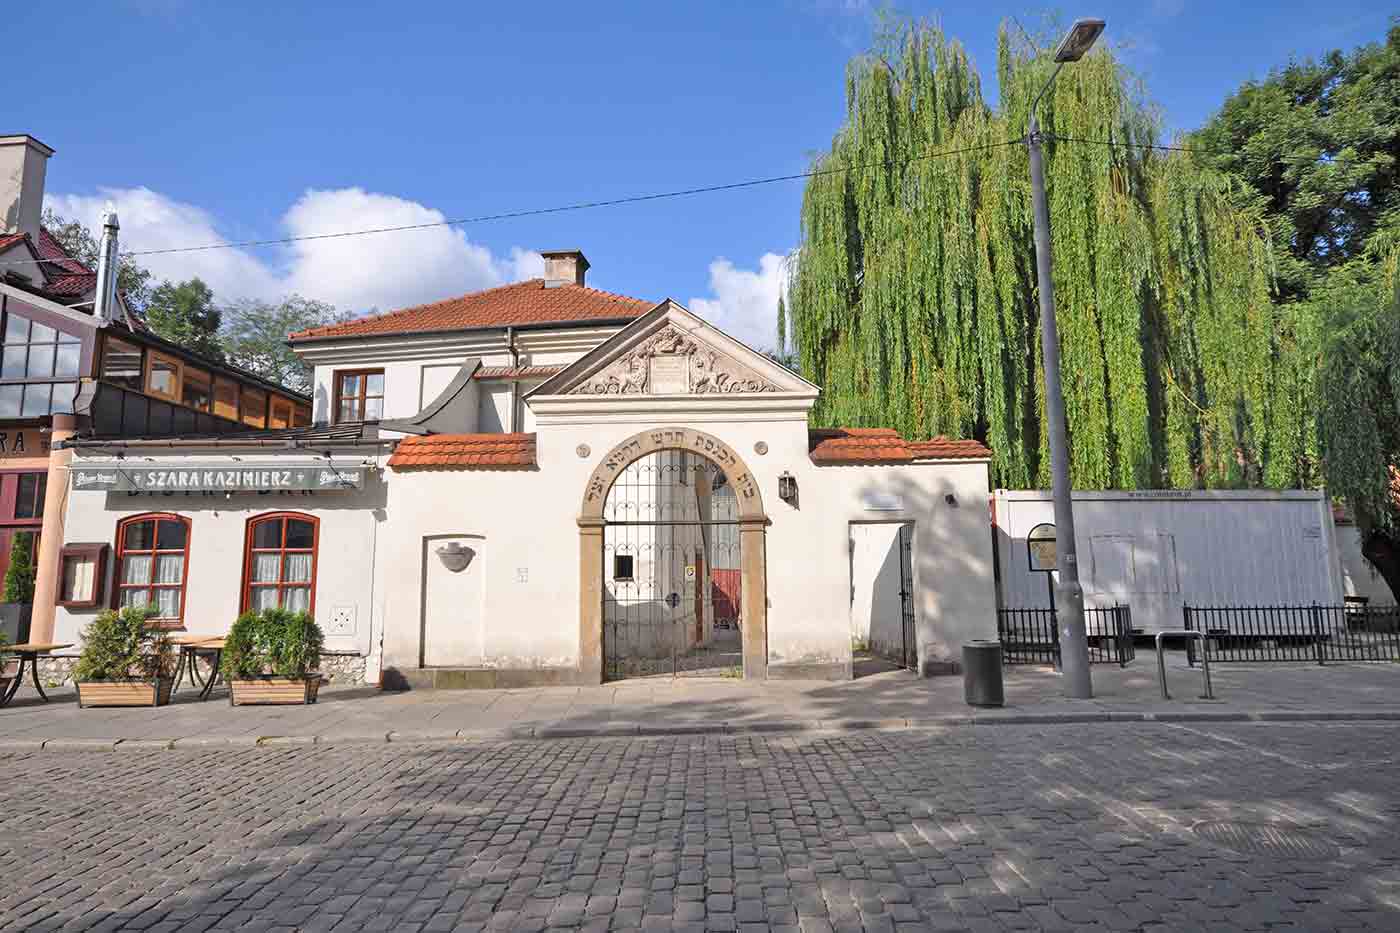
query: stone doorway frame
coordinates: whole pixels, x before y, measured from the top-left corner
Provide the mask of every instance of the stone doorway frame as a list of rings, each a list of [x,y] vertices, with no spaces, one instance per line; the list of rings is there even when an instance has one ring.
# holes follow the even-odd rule
[[[739,510],[738,523],[740,529],[743,675],[747,681],[767,678],[766,516],[756,478],[733,449],[712,435],[687,427],[667,426],[642,431],[617,444],[596,466],[585,488],[578,519],[580,552],[580,679],[586,683],[603,683],[604,518],[603,511],[611,486],[626,467],[646,455],[665,450],[677,450],[701,455],[718,465],[735,491]]]

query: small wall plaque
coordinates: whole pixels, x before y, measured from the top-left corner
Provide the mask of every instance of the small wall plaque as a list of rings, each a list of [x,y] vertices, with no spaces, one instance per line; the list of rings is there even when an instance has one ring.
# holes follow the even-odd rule
[[[685,394],[690,391],[689,378],[689,358],[685,356],[653,356],[649,361],[650,368],[649,379],[652,394]]]
[[[576,453],[579,458],[585,458],[589,457],[591,453],[591,447],[587,444],[579,444],[576,448]]]
[[[766,455],[769,449],[769,445],[764,441],[757,441],[754,446],[755,453],[759,455]]]

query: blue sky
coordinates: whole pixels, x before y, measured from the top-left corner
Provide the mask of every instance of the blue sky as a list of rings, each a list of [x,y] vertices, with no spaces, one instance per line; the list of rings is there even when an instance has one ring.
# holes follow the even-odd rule
[[[813,153],[827,146],[842,117],[844,63],[870,42],[874,6],[857,0],[546,3],[239,3],[210,0],[129,0],[103,3],[23,4],[5,14],[10,34],[37,38],[6,49],[13,81],[2,132],[30,132],[56,149],[46,185],[52,206],[92,223],[107,199],[121,208],[125,248],[140,249],[420,222],[802,171]],[[272,297],[293,289],[352,310],[401,307],[531,274],[537,248],[580,247],[593,263],[590,285],[645,298],[675,297],[747,339],[769,344],[782,257],[797,243],[801,183],[463,228],[323,242],[315,245],[153,257],[147,263],[162,276],[203,275],[223,297]],[[1082,9],[1059,7],[1065,17],[1097,14],[1174,129],[1195,127],[1239,84],[1289,59],[1382,38],[1390,11],[1360,0],[1207,3],[1202,0],[1102,1]],[[992,2],[940,6],[909,1],[899,11],[939,18],[947,32],[963,41],[990,82],[998,23],[1010,16],[1033,28],[1055,7]]]

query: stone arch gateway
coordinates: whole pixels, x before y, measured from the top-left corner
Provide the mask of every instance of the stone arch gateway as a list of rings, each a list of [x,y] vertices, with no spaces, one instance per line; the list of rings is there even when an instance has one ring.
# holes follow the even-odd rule
[[[744,620],[741,632],[742,667],[744,679],[764,679],[767,667],[767,607],[766,530],[768,522],[757,481],[737,453],[717,437],[688,427],[666,426],[640,432],[619,443],[601,459],[585,486],[578,520],[580,552],[580,676],[586,683],[602,682],[604,674],[605,529],[609,526],[605,511],[610,491],[629,466],[656,453],[675,451],[696,455],[714,465],[734,492],[740,551],[740,611]]]

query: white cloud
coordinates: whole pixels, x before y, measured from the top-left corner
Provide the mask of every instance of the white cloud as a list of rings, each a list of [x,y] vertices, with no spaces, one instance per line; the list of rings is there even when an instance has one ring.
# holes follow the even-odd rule
[[[787,275],[787,257],[773,253],[765,253],[759,260],[757,270],[740,269],[724,257],[717,258],[709,265],[709,281],[712,297],[697,297],[690,301],[689,308],[734,337],[757,349],[770,349],[776,346],[776,313],[778,297],[785,292]]]
[[[517,247],[499,257],[455,228],[439,226],[395,233],[307,240],[260,251],[232,248],[140,256],[138,260],[160,278],[180,280],[199,275],[221,298],[277,298],[294,291],[349,311],[390,310],[543,274],[542,260],[538,254]],[[144,188],[122,189],[105,188],[90,196],[50,194],[47,204],[66,218],[79,220],[96,229],[105,204],[114,204],[121,222],[121,249],[130,252],[228,242],[218,231],[215,219],[207,211]],[[307,191],[283,214],[281,236],[300,237],[360,229],[442,223],[446,216],[419,203],[355,188]]]

